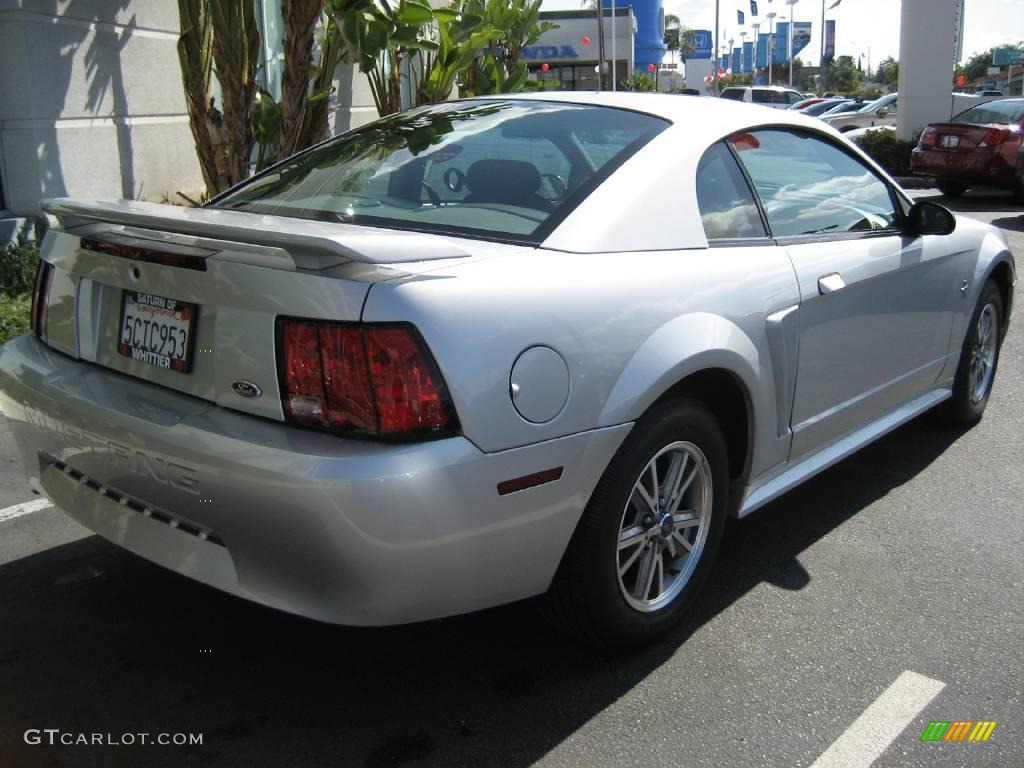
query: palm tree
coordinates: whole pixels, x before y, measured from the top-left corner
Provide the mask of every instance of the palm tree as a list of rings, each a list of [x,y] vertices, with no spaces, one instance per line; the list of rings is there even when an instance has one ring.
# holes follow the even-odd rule
[[[673,63],[675,59],[675,53],[679,53],[681,61],[685,64],[687,57],[695,51],[692,30],[682,24],[680,18],[673,14],[665,14],[665,25],[664,42],[668,49],[673,55]]]

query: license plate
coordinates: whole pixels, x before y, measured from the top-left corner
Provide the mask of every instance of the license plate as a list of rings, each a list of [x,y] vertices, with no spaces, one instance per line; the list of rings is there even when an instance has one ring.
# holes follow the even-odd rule
[[[960,137],[953,135],[944,135],[940,137],[940,146],[944,148],[950,149],[958,147],[960,142]]]
[[[195,304],[142,292],[124,291],[122,295],[122,304],[118,348],[119,354],[149,364],[183,373],[190,373],[192,365],[192,351],[197,308]]]

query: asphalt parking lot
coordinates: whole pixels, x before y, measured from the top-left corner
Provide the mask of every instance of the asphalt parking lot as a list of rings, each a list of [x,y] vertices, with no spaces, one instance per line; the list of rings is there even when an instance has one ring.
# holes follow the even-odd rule
[[[612,658],[592,651],[553,631],[530,602],[424,625],[372,630],[338,628],[298,619],[234,599],[145,562],[92,535],[50,507],[21,515],[31,498],[5,424],[0,424],[0,767],[27,766],[497,766],[810,766],[838,740],[846,750],[834,765],[858,765],[877,748],[876,766],[1024,766],[1024,459],[1024,320],[1018,306],[985,420],[969,432],[950,428],[930,415],[923,416],[730,528],[710,584],[686,624],[665,641],[642,652]],[[73,734],[202,733],[201,746],[26,744],[28,729],[54,729]],[[1002,195],[972,192],[949,206],[1004,228],[1019,259],[1024,258],[1024,211]],[[988,742],[921,742],[922,731],[930,721],[996,721]]]

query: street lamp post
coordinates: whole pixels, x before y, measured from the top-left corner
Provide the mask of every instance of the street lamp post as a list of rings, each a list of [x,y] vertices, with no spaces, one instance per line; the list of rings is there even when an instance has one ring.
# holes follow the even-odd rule
[[[720,11],[719,0],[716,0],[715,9],[715,38],[713,42],[713,51],[716,55],[719,49],[718,32],[719,19]],[[717,60],[713,64],[714,79],[716,95],[720,95],[720,78],[718,72],[719,69]]]
[[[757,69],[757,62],[759,43],[759,34],[760,22],[752,22],[751,25],[753,32],[754,46],[752,67],[756,81]]]
[[[769,12],[766,15],[769,20],[770,29],[769,30],[768,57],[768,84],[772,86],[773,80],[773,75],[774,37],[774,20],[777,15],[775,12]]]
[[[789,76],[789,87],[793,88],[793,63],[795,59],[793,49],[795,14],[795,5],[799,0],[785,0],[790,7],[790,17],[788,31]]]
[[[743,69],[745,62],[745,39],[748,33],[744,30],[739,33],[741,39],[741,43],[740,68],[741,73],[746,73]]]
[[[616,0],[611,0],[611,54],[612,60],[611,64],[612,90],[613,92],[617,91],[617,72],[616,49]]]
[[[819,64],[820,66],[820,70],[823,74],[826,65],[825,58],[826,19],[825,14],[826,9],[825,6],[825,0],[822,0],[821,27],[820,33],[821,35],[821,55]]]

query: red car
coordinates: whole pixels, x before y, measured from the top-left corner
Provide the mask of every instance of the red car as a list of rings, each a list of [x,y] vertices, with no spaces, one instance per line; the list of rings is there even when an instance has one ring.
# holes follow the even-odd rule
[[[953,197],[961,195],[971,186],[1001,187],[1015,190],[1018,198],[1024,200],[1024,184],[1017,172],[1018,158],[1024,135],[1024,98],[1010,98],[985,103],[972,108],[956,116],[952,122],[932,124],[926,127],[912,153],[911,165],[914,172],[936,176],[938,187],[943,194]]]

